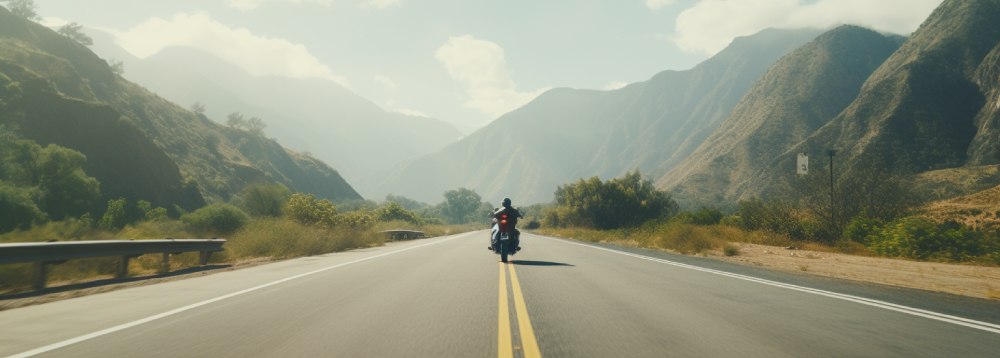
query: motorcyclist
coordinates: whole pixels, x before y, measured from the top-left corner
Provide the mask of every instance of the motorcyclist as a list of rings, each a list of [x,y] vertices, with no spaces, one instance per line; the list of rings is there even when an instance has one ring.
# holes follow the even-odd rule
[[[517,251],[521,249],[519,245],[519,238],[520,232],[516,227],[519,218],[523,218],[523,214],[518,210],[511,206],[511,199],[505,198],[502,202],[502,207],[494,210],[492,217],[494,225],[498,223],[502,214],[506,213],[508,216],[507,220],[511,228],[513,228],[512,234],[513,245]],[[500,235],[499,230],[497,230],[492,232],[490,250],[496,251],[495,247]]]

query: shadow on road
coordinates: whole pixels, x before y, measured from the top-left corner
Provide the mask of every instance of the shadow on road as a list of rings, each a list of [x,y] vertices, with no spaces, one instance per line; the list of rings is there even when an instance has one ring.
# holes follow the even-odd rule
[[[531,266],[573,266],[575,265],[564,263],[555,262],[541,261],[519,260],[512,260],[511,263],[516,265]]]
[[[110,278],[78,283],[68,284],[60,286],[48,287],[41,290],[25,291],[19,292],[7,293],[0,295],[0,301],[15,299],[21,299],[80,290],[100,288],[108,286],[123,285],[142,283],[148,281],[154,282],[172,278],[178,276],[201,272],[228,268],[233,266],[228,264],[217,264],[211,265],[192,267],[180,269],[166,273],[138,276],[123,278]]]

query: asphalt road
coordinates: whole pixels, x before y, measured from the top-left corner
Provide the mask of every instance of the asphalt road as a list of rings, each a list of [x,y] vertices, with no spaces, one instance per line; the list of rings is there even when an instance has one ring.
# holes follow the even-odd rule
[[[0,312],[0,356],[85,357],[486,357],[498,356],[611,357],[1000,357],[1000,303],[730,266],[692,258],[632,249],[617,249],[525,234],[521,243],[525,249],[504,266],[487,248],[488,233],[478,232],[447,237],[396,243],[381,247],[300,259]]]

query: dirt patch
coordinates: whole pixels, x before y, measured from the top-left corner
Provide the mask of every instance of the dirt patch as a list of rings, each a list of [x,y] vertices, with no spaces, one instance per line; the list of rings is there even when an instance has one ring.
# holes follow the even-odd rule
[[[922,262],[875,257],[858,256],[836,253],[739,243],[732,243],[739,247],[739,254],[735,256],[725,256],[722,251],[712,252],[710,256],[720,260],[735,263],[769,268],[783,271],[805,273],[829,277],[920,289],[988,299],[1000,300],[1000,267],[989,267],[969,265]]]

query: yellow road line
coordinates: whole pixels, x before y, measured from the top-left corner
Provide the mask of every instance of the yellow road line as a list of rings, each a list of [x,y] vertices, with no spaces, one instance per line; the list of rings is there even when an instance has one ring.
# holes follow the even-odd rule
[[[508,358],[513,357],[510,321],[509,308],[506,283],[506,271],[504,263],[500,263],[499,295],[498,330],[498,358]]]
[[[520,330],[520,336],[523,349],[523,354],[525,358],[540,358],[541,354],[530,320],[528,312],[524,301],[514,265],[509,265],[510,269],[511,283],[514,295],[515,310],[517,315],[518,323]]]

